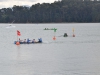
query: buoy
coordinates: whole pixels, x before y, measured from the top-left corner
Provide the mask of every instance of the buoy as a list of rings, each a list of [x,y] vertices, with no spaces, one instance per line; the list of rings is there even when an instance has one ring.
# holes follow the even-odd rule
[[[53,40],[56,40],[56,37],[54,35]]]
[[[20,45],[20,43],[18,42],[16,42],[16,45]]]
[[[73,37],[75,37],[75,35],[73,33]]]

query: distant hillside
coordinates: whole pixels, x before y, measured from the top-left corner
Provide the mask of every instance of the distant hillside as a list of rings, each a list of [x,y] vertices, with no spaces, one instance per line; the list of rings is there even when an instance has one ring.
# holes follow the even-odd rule
[[[17,6],[15,5],[11,8],[4,8],[0,9],[0,23],[10,23],[14,20],[16,21],[13,23],[50,23],[54,22],[56,23],[60,22],[58,23],[63,22],[100,22],[100,1],[91,1],[75,0],[63,0],[61,1],[54,1],[56,2],[49,4],[51,3],[44,3],[42,4],[38,3],[34,5],[30,6],[32,7],[21,6]]]

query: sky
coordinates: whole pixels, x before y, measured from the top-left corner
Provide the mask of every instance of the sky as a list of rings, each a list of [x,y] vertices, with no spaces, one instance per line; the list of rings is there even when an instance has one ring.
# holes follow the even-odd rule
[[[13,7],[14,5],[23,6],[31,6],[37,3],[53,3],[55,1],[59,1],[57,0],[0,0],[0,9],[5,8]]]

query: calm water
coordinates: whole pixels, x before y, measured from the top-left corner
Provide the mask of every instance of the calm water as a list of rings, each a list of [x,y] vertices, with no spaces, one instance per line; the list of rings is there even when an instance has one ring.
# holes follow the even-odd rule
[[[100,75],[100,23],[69,23],[61,24],[63,23],[59,24],[13,24],[17,27],[13,28],[5,28],[9,25],[7,24],[0,24],[0,75]],[[39,40],[37,39],[41,37],[43,39],[43,43],[41,44],[23,44],[18,46],[14,44],[13,44],[16,39],[17,41],[16,30],[18,30],[21,32],[21,36],[19,37],[23,40],[24,39],[30,38],[28,39],[34,39]],[[42,30],[45,28],[56,28],[58,29],[55,34],[54,31],[50,30]],[[75,33],[76,37],[72,37],[73,32],[72,31],[73,27],[75,29]],[[61,36],[65,33],[66,33],[70,36],[68,37],[63,37]],[[54,35],[56,35],[56,39],[55,41],[52,39]]]

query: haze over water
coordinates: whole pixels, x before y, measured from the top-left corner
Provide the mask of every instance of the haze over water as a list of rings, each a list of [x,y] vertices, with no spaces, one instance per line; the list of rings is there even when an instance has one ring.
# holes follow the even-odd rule
[[[48,23],[44,24],[12,24],[17,27],[13,28],[5,28],[9,25],[7,24],[0,24],[0,75],[100,75],[100,32],[100,23],[53,23],[49,24]],[[17,39],[16,30],[18,30],[21,32],[21,36],[19,38],[22,40],[29,38],[30,40],[34,39],[38,40],[38,38],[42,37],[43,43],[41,44],[22,44],[18,46],[14,44],[14,40],[15,42]],[[55,34],[53,30],[42,30],[45,28],[57,28],[57,30]],[[73,31],[72,32],[73,27],[75,30],[75,37],[72,37]],[[68,34],[68,37],[63,37],[64,32]],[[56,40],[54,42],[53,38],[54,34],[56,36]]]

